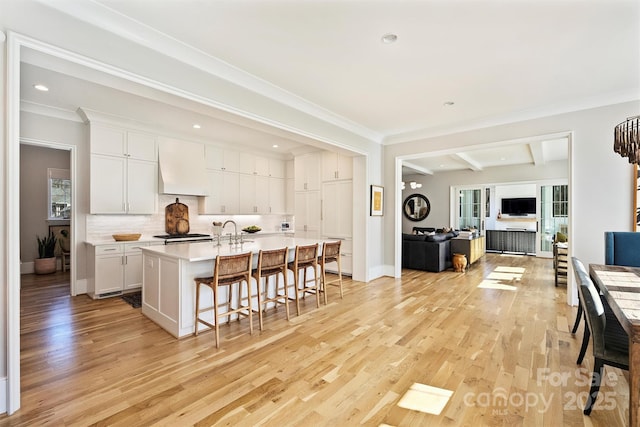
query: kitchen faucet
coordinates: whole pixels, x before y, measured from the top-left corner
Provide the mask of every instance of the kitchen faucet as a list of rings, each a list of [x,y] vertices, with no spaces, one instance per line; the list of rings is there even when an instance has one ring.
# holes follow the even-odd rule
[[[224,229],[227,224],[230,223],[234,225],[234,241],[237,245],[238,240],[237,229],[237,224],[232,220],[228,220],[224,222],[222,226],[222,229]],[[230,244],[231,242],[231,237],[230,239]]]

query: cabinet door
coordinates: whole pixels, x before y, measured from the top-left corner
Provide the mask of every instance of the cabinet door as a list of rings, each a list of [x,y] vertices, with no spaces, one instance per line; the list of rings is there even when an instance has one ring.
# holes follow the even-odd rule
[[[216,170],[223,170],[224,164],[224,158],[223,149],[209,145],[205,145],[205,164],[207,169]]]
[[[223,177],[223,172],[218,170],[207,170],[207,182],[208,196],[204,197],[199,197],[198,200],[199,214],[219,214],[223,213],[222,208]]]
[[[256,206],[256,213],[267,214],[271,213],[270,204],[270,184],[269,177],[265,176],[258,176],[260,175],[254,177],[255,181],[255,195],[254,202]]]
[[[100,295],[112,292],[122,291],[123,287],[123,256],[121,252],[113,255],[105,255],[97,256],[95,262],[95,295]]]
[[[229,172],[239,172],[240,168],[240,153],[237,151],[225,149],[223,151],[223,170]]]
[[[156,139],[154,135],[138,132],[133,132],[129,131],[127,134],[127,147],[126,151],[129,158],[156,162],[158,158]]]
[[[322,151],[322,181],[332,181],[337,179],[337,154],[329,151]]]
[[[321,220],[320,193],[316,191],[311,191],[309,192],[296,192],[295,197],[296,198],[295,209],[296,225],[295,223],[296,235],[300,232],[306,233],[306,236],[315,238],[319,237],[320,233]]]
[[[126,172],[126,159],[123,157],[115,157],[99,155],[91,155],[90,166],[90,213],[95,214],[117,214],[126,212],[125,184]]]
[[[294,165],[295,185],[295,191],[313,191],[320,190],[321,174],[321,158],[319,153],[313,153],[295,157]]]
[[[126,133],[124,129],[117,128],[95,124],[90,124],[90,149],[91,153],[102,154],[117,156],[124,156],[126,153]]]
[[[157,210],[157,186],[158,180],[157,163],[138,160],[128,159],[127,164],[127,212],[133,214],[154,214]]]
[[[282,214],[286,213],[285,179],[279,178],[269,177],[269,197],[270,213],[275,214]]]
[[[268,159],[269,176],[275,178],[286,178],[286,170],[285,161],[277,159]]]
[[[352,181],[336,181],[334,182],[326,182],[323,184],[322,207],[322,227],[324,236],[336,238],[350,238],[352,235],[352,217],[353,213],[352,196]]]
[[[292,178],[287,178],[285,186],[285,210],[287,214],[294,214],[295,210],[295,180]]]
[[[129,253],[125,254],[124,277],[124,284],[123,286],[124,290],[139,288],[142,286],[142,254],[140,250],[136,253]]]
[[[228,172],[224,171],[222,175],[223,184],[222,185],[222,194],[221,198],[222,204],[222,213],[231,214],[239,213],[239,201],[240,197],[239,174],[234,172]]]
[[[252,214],[257,213],[256,202],[256,194],[255,175],[239,174],[239,185],[242,190],[242,195],[239,200],[239,214]]]

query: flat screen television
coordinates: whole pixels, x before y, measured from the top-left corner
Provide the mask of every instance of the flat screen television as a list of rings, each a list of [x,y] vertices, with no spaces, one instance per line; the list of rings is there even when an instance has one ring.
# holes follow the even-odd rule
[[[517,216],[523,216],[536,213],[536,197],[523,197],[521,198],[503,198],[501,204],[502,214]]]

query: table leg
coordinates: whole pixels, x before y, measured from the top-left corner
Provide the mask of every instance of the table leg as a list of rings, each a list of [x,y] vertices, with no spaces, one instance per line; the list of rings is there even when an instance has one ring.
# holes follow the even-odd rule
[[[629,426],[640,427],[639,411],[640,405],[640,331],[635,328],[629,338],[630,345],[629,352],[629,388]]]

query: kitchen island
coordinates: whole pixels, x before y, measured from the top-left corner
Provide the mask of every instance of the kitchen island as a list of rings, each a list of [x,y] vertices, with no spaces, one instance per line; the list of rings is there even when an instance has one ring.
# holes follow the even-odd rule
[[[253,268],[257,266],[258,251],[289,247],[289,261],[293,261],[296,246],[319,244],[318,254],[321,254],[323,240],[288,237],[259,237],[241,244],[231,244],[224,242],[219,246],[210,242],[187,243],[161,246],[142,247],[143,256],[142,313],[178,339],[193,334],[194,330],[195,304],[195,288],[194,277],[212,276],[215,257],[220,256],[250,252],[253,253]],[[201,293],[202,308],[209,307],[212,300],[211,290],[203,286]],[[226,299],[226,289],[222,287],[220,299]],[[293,285],[293,273],[289,272],[288,284]],[[203,318],[213,323],[213,313],[209,312],[211,319]],[[209,329],[204,325],[200,324],[200,330]],[[252,279],[252,289],[255,289],[255,281]]]

